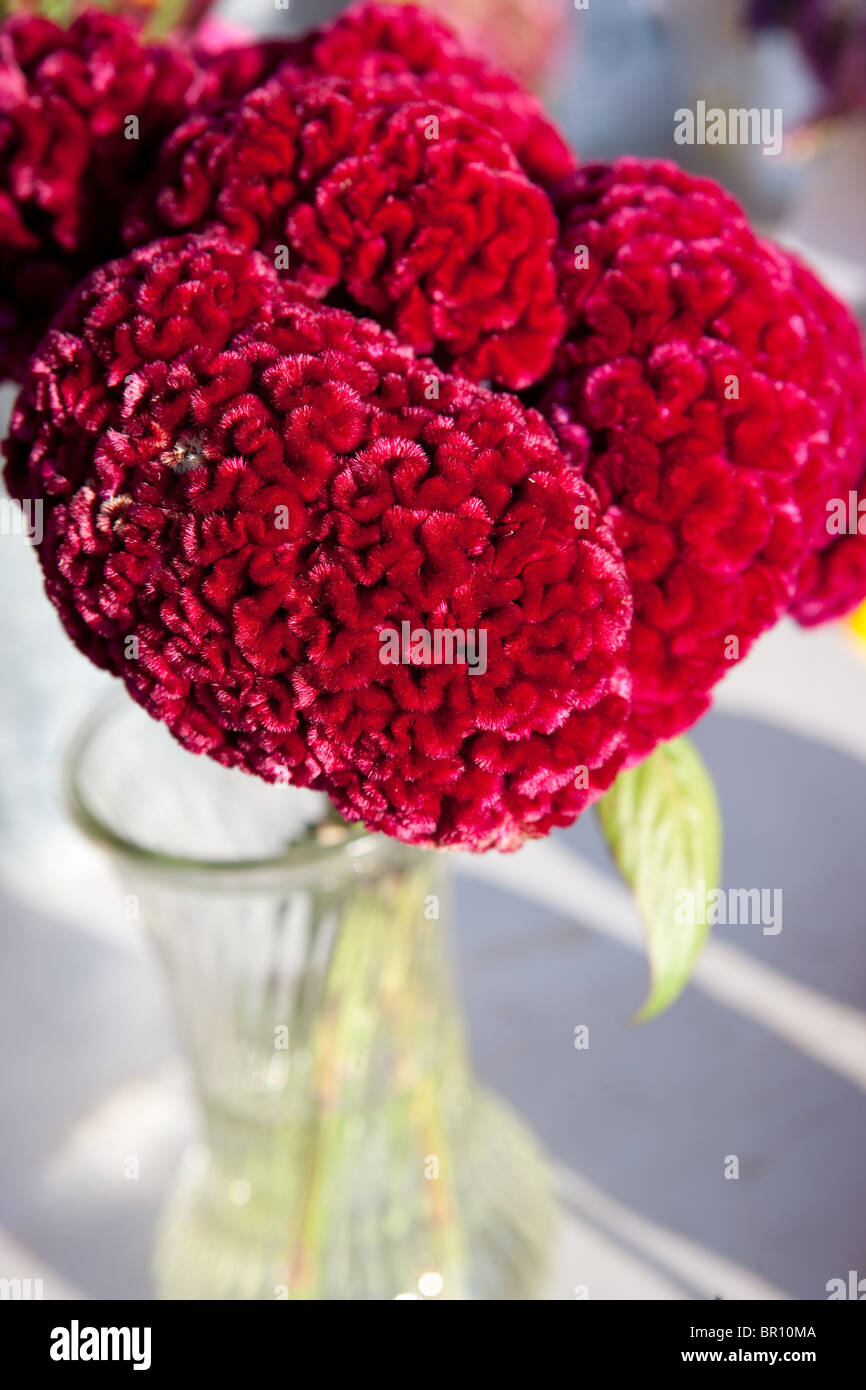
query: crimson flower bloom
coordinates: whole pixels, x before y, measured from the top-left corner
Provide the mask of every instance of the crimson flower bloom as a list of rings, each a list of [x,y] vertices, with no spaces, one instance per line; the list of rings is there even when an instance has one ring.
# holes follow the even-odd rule
[[[864,596],[866,581],[862,539],[827,549],[826,500],[847,479],[860,479],[864,464],[863,360],[857,332],[848,314],[789,256],[755,236],[738,204],[714,182],[689,175],[672,164],[627,159],[583,168],[558,199],[562,225],[559,259],[562,300],[569,322],[543,407],[573,461],[597,492],[624,554],[636,606],[630,652],[634,687],[630,742],[633,761],[693,723],[707,708],[713,685],[788,608],[815,620]]]
[[[527,178],[504,141],[479,120],[419,96],[413,79],[380,89],[345,79],[299,80],[291,67],[236,106],[190,117],[165,144],[149,187],[127,218],[128,241],[140,244],[162,233],[221,227],[234,240],[264,251],[311,295],[348,301],[392,329],[401,340],[464,376],[517,388],[531,385],[547,371],[564,325],[552,260],[557,228],[548,196]]]
[[[500,68],[466,49],[448,27],[417,6],[398,6],[372,3],[353,7],[308,40],[311,65],[322,75],[360,78],[382,89],[387,82],[410,75],[420,82],[425,96],[474,116],[497,131],[515,153],[529,177],[545,188],[554,187],[575,169],[575,157],[537,99]]]
[[[866,495],[866,370],[855,321],[796,259],[754,235],[739,205],[717,185],[664,163],[628,160],[579,168],[533,98],[414,8],[364,5],[305,38],[213,54],[144,45],[122,20],[86,15],[65,34],[40,20],[13,21],[0,38],[0,259],[9,287],[0,307],[8,360],[24,341],[22,315],[41,333],[49,310],[65,302],[30,360],[6,453],[12,494],[45,506],[40,556],[49,593],[71,638],[187,747],[265,778],[324,790],[346,817],[418,845],[504,850],[574,819],[629,764],[700,717],[719,678],[787,611],[806,624],[837,615],[866,595],[866,536],[831,534],[827,503]],[[121,228],[130,251],[73,282],[116,251]],[[136,112],[141,139],[127,143],[122,126]]]
[[[264,257],[211,234],[151,244],[94,273],[67,306],[35,355],[12,425],[6,476],[13,494],[45,502],[44,538],[39,550],[48,590],[72,639],[93,661],[121,676],[133,696],[189,748],[264,777],[326,790],[344,815],[416,844],[509,849],[572,819],[608,785],[621,760],[629,688],[625,659],[631,605],[623,564],[591,489],[565,462],[541,417],[518,402],[438,371],[371,321],[300,300]],[[395,661],[384,656],[405,624],[414,646]],[[458,658],[432,665],[423,634]],[[445,636],[460,633],[471,662]]]
[[[83,273],[119,249],[120,210],[127,192],[151,161],[160,141],[200,96],[205,78],[188,55],[167,45],[144,45],[130,20],[90,10],[65,30],[45,19],[23,14],[11,17],[0,29],[0,377],[21,375],[28,354],[65,295]]]
[[[243,95],[302,49],[299,45],[276,41],[229,48],[219,52],[190,52],[169,43],[145,43],[131,19],[89,9],[65,29],[44,18],[24,13],[11,16],[0,28],[0,379],[21,377],[29,354],[65,297],[86,272],[123,250],[120,232],[126,202],[151,167],[161,141],[189,111]]]

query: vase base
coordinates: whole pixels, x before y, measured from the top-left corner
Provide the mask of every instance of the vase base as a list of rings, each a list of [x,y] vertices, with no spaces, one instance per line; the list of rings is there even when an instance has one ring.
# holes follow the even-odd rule
[[[249,1300],[312,1299],[356,1301],[435,1297],[452,1300],[529,1300],[539,1297],[550,1263],[556,1214],[547,1165],[533,1137],[505,1103],[481,1090],[474,1090],[445,1124],[445,1153],[410,1156],[403,1167],[394,1152],[383,1151],[375,1132],[359,1147],[351,1129],[344,1146],[352,1151],[330,1200],[321,1205],[316,1227],[288,1253],[280,1233],[292,1229],[292,1195],[276,1201],[272,1183],[259,1203],[248,1180],[215,1181],[212,1159],[200,1149],[185,1162],[160,1222],[153,1268],[157,1296],[162,1299]]]

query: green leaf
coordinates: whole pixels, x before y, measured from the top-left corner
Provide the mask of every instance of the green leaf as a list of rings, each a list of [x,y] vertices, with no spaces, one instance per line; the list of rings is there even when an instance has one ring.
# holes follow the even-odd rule
[[[659,1014],[676,999],[687,982],[696,957],[706,937],[706,895],[717,887],[721,864],[721,822],[713,781],[696,751],[684,737],[659,746],[641,765],[620,774],[597,807],[602,829],[620,871],[633,890],[647,930],[651,985],[648,996],[636,1018],[642,1022]]]

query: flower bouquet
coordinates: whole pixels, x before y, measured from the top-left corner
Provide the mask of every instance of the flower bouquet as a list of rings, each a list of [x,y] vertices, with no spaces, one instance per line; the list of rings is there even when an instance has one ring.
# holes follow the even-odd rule
[[[439,954],[441,850],[511,851],[598,806],[603,829],[647,920],[652,981],[644,1018],[677,997],[707,930],[706,911],[675,921],[676,894],[719,873],[720,831],[711,781],[683,734],[708,708],[717,682],[785,613],[810,626],[846,613],[866,595],[866,536],[827,528],[836,498],[866,499],[866,372],[856,321],[801,262],[755,233],[732,196],[664,161],[582,165],[533,97],[421,9],[368,3],[302,38],[205,52],[193,40],[146,42],[127,20],[86,11],[66,30],[39,18],[13,16],[0,38],[0,359],[21,385],[5,450],[9,492],[44,517],[38,549],[48,594],[70,638],[184,748],[233,772],[231,796],[192,795],[194,759],[163,774],[147,734],[93,730],[78,751],[72,793],[80,820],[120,852],[172,972],[210,1118],[213,1157],[163,1239],[163,1289],[260,1297],[526,1296],[541,1260],[546,1212],[541,1163],[511,1117],[472,1088]],[[167,816],[178,838],[205,805],[226,845],[213,855],[142,850],[142,819]],[[316,794],[317,815],[288,848],[279,835],[282,800],[258,801],[267,784]],[[241,866],[232,845],[253,821],[278,843]],[[248,1139],[254,1109],[267,1115],[267,1143]]]

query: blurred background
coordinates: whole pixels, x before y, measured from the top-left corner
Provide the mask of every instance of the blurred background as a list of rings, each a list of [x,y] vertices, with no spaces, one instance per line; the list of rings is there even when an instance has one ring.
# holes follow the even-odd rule
[[[783,930],[766,936],[759,926],[717,927],[684,997],[661,1019],[638,1028],[629,1021],[646,989],[640,925],[591,819],[511,857],[459,858],[456,915],[459,975],[477,1071],[524,1115],[551,1154],[564,1217],[548,1298],[824,1298],[829,1279],[866,1276],[866,1097],[866,853],[866,648],[851,622],[808,633],[785,622],[731,673],[694,738],[718,786],[725,828],[724,884],[783,890]],[[148,1261],[154,1223],[170,1175],[195,1124],[186,1071],[157,972],[107,864],[67,823],[57,785],[62,752],[76,724],[110,684],[72,649],[42,593],[37,564],[23,536],[0,536],[2,679],[0,686],[0,1277],[43,1277],[46,1297],[149,1297]],[[674,157],[730,186],[763,229],[797,247],[862,314],[866,298],[866,5],[687,0],[536,0],[431,0],[431,7],[469,27],[488,56],[512,65],[540,92],[585,160],[628,153]],[[709,105],[781,108],[785,145],[776,159],[753,147],[676,147],[673,112],[702,98]],[[268,33],[303,30],[342,7],[319,0],[293,0],[286,11],[265,0],[232,0],[211,11],[220,22]],[[124,1180],[123,1157],[140,1156],[140,1178]],[[579,1025],[589,1027],[589,1048],[574,1047]],[[725,1178],[731,1155],[739,1159],[739,1178]]]

